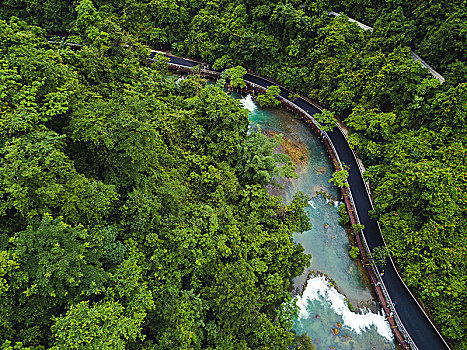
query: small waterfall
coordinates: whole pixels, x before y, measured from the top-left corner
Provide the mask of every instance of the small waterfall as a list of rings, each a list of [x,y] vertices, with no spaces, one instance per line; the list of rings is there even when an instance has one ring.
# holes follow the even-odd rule
[[[247,96],[242,98],[240,101],[245,109],[246,109],[251,112],[252,112],[258,109],[251,95],[249,93]]]
[[[334,349],[339,350],[395,350],[390,327],[383,315],[378,313],[378,307],[372,308],[373,312],[366,308],[357,306],[371,299],[371,295],[359,273],[358,267],[349,256],[349,240],[345,229],[340,226],[338,208],[340,204],[338,188],[328,182],[332,167],[323,146],[304,123],[293,118],[292,114],[280,109],[264,109],[257,106],[251,94],[244,97],[234,91],[229,96],[240,100],[242,105],[249,113],[250,124],[248,133],[255,131],[258,125],[264,130],[269,130],[286,135],[291,139],[301,139],[307,146],[308,162],[298,180],[290,181],[284,193],[287,202],[291,200],[293,193],[300,191],[312,197],[308,202],[309,206],[305,209],[309,215],[313,228],[309,231],[294,234],[294,242],[302,244],[306,252],[312,255],[311,266],[305,270],[303,274],[294,279],[294,287],[301,291],[310,271],[323,272],[338,284],[340,289],[357,308],[357,313],[350,311],[345,296],[337,291],[325,277],[313,277],[308,280],[302,295],[295,298],[300,309],[300,313],[292,328],[299,334],[307,332],[318,350]],[[316,192],[328,194],[324,196],[316,196]],[[332,202],[326,197],[333,198]]]
[[[321,304],[325,304],[328,311],[326,315],[320,315],[322,318],[329,317],[329,312],[335,313],[334,320],[337,316],[341,320],[342,326],[342,330],[352,331],[357,335],[374,328],[379,335],[392,342],[393,336],[390,327],[383,314],[379,314],[368,311],[364,309],[362,314],[355,313],[350,310],[344,296],[334,289],[323,275],[317,277],[311,277],[308,281],[302,295],[297,297],[297,304],[300,308],[300,313],[297,322],[302,322],[308,323],[317,316],[309,313],[314,311],[312,307],[310,308],[311,302],[316,300]]]

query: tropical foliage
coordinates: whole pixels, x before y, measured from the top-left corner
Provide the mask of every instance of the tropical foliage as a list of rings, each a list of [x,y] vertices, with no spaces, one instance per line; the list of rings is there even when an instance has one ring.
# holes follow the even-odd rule
[[[289,290],[292,278],[302,273],[309,260],[302,247],[292,242],[292,233],[310,227],[303,208],[308,199],[300,195],[285,206],[280,198],[269,196],[264,187],[274,176],[294,176],[292,163],[273,151],[277,142],[255,132],[247,136],[248,124],[247,111],[221,89],[195,75],[183,81],[169,78],[163,58],[151,67],[141,64],[148,53],[142,46],[126,36],[117,24],[105,22],[89,1],[82,1],[77,8],[76,28],[86,45],[76,52],[65,46],[47,44],[44,30],[15,19],[0,22],[0,228],[0,336],[2,349],[234,349],[289,348],[295,340],[290,328],[297,311]]]
[[[1,104],[2,116],[1,212],[3,232],[2,275],[19,274],[21,264],[16,254],[22,254],[24,241],[40,228],[50,233],[51,240],[57,232],[73,231],[66,244],[81,247],[84,256],[101,251],[96,231],[111,226],[119,232],[116,239],[125,242],[125,258],[143,266],[140,275],[147,275],[166,253],[154,253],[154,260],[144,260],[159,243],[178,236],[173,231],[207,223],[214,213],[221,231],[229,238],[230,227],[257,229],[256,220],[276,220],[275,211],[280,204],[253,205],[261,214],[249,218],[251,226],[232,222],[247,222],[244,210],[253,202],[272,203],[260,189],[268,177],[239,169],[272,169],[264,152],[249,166],[239,161],[238,145],[251,140],[244,135],[246,119],[213,88],[204,89],[199,79],[189,79],[174,87],[159,75],[136,64],[144,62],[144,49],[125,33],[131,33],[140,43],[207,61],[220,70],[234,67],[234,82],[242,86],[240,65],[269,77],[291,89],[318,101],[349,127],[349,141],[366,165],[376,205],[373,215],[379,219],[387,244],[408,285],[420,296],[445,335],[453,341],[456,349],[467,349],[467,265],[467,213],[466,122],[467,108],[466,1],[394,1],[354,0],[336,1],[222,0],[202,1],[82,0],[77,7],[65,0],[9,0],[1,4],[0,17],[18,16],[44,28],[24,28],[15,20],[2,26]],[[174,308],[146,327],[146,333],[163,337],[173,348],[181,338],[196,344],[227,338],[225,326],[198,323],[198,315],[235,314],[227,305],[206,305],[202,301],[222,294],[215,288],[195,295],[173,292],[173,299],[165,302]],[[176,255],[160,266],[163,271],[172,264],[183,290],[192,290],[187,281],[234,284],[235,280],[250,275],[251,257],[243,255],[244,261],[226,261],[220,270],[210,274],[175,269],[196,256],[185,257],[186,249],[173,253],[182,242],[192,252],[195,242],[219,247],[220,259],[226,259],[223,238],[215,242],[186,238],[163,249]],[[0,289],[17,296],[15,303],[23,302],[25,287],[32,293],[44,292],[43,282],[0,276]],[[69,33],[74,41],[88,44],[76,54],[62,47],[51,51],[40,37],[46,33]],[[86,315],[98,310],[119,310],[116,301],[100,297],[99,301],[84,303],[66,309],[67,314]],[[35,338],[29,333],[50,325],[34,307],[38,304],[32,301],[17,318],[23,320],[34,314],[29,332],[10,340]],[[103,290],[110,262],[94,255],[95,288]],[[447,79],[442,85],[411,57],[412,48]],[[62,299],[65,288],[79,289],[66,295],[83,295],[66,268],[61,275],[69,277],[55,292]],[[341,11],[375,28],[367,32],[344,16],[332,17],[326,11]],[[214,203],[232,206],[248,203],[235,211],[200,209],[198,199],[212,209]],[[193,332],[180,335],[162,331],[169,325]],[[57,300],[46,298],[48,312],[61,310]],[[194,259],[211,271],[213,256]],[[155,315],[162,305],[145,304],[147,315]],[[257,306],[255,296],[247,294],[240,299]],[[128,322],[128,339],[139,339]],[[159,284],[149,281],[147,288],[154,294]],[[53,328],[65,335],[66,322]],[[79,268],[84,264],[76,257],[69,261]],[[1,307],[7,315],[16,304]],[[14,333],[14,323],[1,322]],[[180,314],[187,315],[183,324],[177,324]],[[132,318],[126,306],[121,314]],[[240,331],[237,323],[228,329]],[[242,157],[255,148],[247,147]],[[265,236],[249,233],[257,239]]]

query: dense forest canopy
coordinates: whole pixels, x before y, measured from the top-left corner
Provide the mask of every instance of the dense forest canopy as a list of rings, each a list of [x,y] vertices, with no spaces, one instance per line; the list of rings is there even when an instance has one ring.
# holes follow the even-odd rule
[[[330,1],[335,10],[344,12],[350,16],[373,26],[380,36],[397,36],[400,45],[409,46],[438,70],[446,74],[459,74],[465,81],[467,68],[465,60],[467,56],[467,2],[463,0],[448,1],[444,0],[430,1],[401,1],[379,0],[346,0],[342,1]]]
[[[177,85],[164,78],[164,63],[146,69],[144,44],[206,61],[221,70],[238,64],[275,79],[289,88],[315,99],[334,113],[349,127],[351,144],[364,160],[376,205],[373,215],[380,221],[385,238],[406,282],[424,303],[443,332],[459,350],[467,348],[467,179],[466,118],[467,114],[466,1],[423,1],[407,2],[356,0],[338,1],[194,0],[84,0],[73,2],[62,0],[10,0],[2,2],[1,61],[1,186],[0,221],[2,228],[1,311],[2,337],[25,344],[64,347],[72,337],[90,341],[90,335],[79,333],[84,322],[97,342],[114,341],[123,346],[151,345],[157,348],[226,348],[235,341],[237,348],[280,347],[292,342],[288,329],[293,311],[278,307],[291,296],[287,293],[290,278],[300,272],[307,259],[289,237],[305,203],[301,197],[284,210],[278,200],[267,196],[264,187],[273,174],[271,147],[263,137],[246,135],[247,114],[215,87],[206,87],[195,77]],[[86,45],[76,53],[62,46],[51,49],[42,39],[45,33],[70,36],[68,40]],[[411,48],[446,77],[442,85],[410,57]],[[343,12],[375,28],[366,32],[344,16],[330,17],[326,12],[332,10]],[[30,255],[40,253],[40,265],[33,265]],[[41,28],[28,26],[10,17],[15,16]]]
[[[309,223],[302,209],[308,202],[300,195],[286,206],[279,198],[269,196],[264,188],[272,176],[282,172],[273,150],[277,143],[260,134],[248,134],[247,111],[215,85],[208,86],[197,76],[178,82],[167,77],[164,59],[150,68],[141,64],[149,52],[123,34],[117,24],[107,23],[111,31],[104,33],[101,26],[95,34],[107,40],[74,52],[67,47],[51,47],[45,40],[45,31],[13,19],[0,22],[1,101],[0,168],[0,336],[2,348],[61,349],[228,349],[288,348],[294,339],[289,329],[297,309],[291,301],[290,280],[301,272],[310,259],[292,239],[292,232],[306,229]]]

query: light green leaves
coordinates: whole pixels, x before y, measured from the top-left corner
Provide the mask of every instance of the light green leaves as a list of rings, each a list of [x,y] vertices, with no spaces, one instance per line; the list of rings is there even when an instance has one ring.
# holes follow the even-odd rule
[[[263,185],[269,183],[274,176],[283,177],[281,176],[292,177],[298,176],[294,173],[295,167],[288,156],[284,154],[276,153],[275,150],[281,142],[281,136],[270,138],[264,135],[259,131],[251,133],[244,141],[242,147],[239,147],[240,157],[237,168],[241,177],[250,183],[259,183]]]
[[[335,113],[325,109],[320,113],[314,114],[313,117],[318,123],[320,128],[321,129],[325,131],[332,131],[334,127],[336,127]]]
[[[243,79],[244,75],[248,72],[247,71],[246,69],[240,66],[236,66],[229,69],[228,68],[228,72],[230,79],[230,85],[234,88],[243,88],[247,85]]]
[[[265,95],[263,94],[258,95],[257,100],[258,103],[263,107],[276,107],[280,105],[280,102],[277,97],[279,96],[280,92],[280,88],[277,86],[271,85],[273,86],[268,87],[268,88]]]
[[[62,317],[57,319],[52,328],[55,340],[55,345],[51,350],[68,349],[82,349],[123,350],[127,348],[127,343],[141,337],[141,320],[134,319],[125,315],[124,311],[124,307],[117,302],[102,302],[92,306],[87,302],[82,302],[72,306],[68,312]]]
[[[346,165],[344,168],[340,170],[334,172],[332,176],[329,180],[328,182],[330,183],[334,183],[335,186],[340,187],[349,187],[348,182],[347,184],[347,179],[349,175]]]

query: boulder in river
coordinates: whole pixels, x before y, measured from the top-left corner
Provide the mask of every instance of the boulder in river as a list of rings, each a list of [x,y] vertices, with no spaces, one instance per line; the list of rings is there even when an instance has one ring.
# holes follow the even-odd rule
[[[324,174],[328,171],[327,167],[323,166],[317,166],[315,169],[316,173],[319,174]]]

